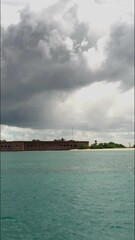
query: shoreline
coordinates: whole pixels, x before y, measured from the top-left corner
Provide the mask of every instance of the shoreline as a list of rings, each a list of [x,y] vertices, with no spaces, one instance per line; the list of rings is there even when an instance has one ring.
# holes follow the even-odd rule
[[[133,150],[134,152],[135,148],[130,148],[126,147],[128,148],[110,148],[96,149],[72,149],[69,151],[132,151]]]

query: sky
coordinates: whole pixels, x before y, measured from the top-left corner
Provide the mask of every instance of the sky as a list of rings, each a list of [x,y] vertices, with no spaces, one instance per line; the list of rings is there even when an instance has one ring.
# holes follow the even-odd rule
[[[67,140],[71,139],[80,140],[88,140],[91,145],[96,140],[99,142],[114,142],[121,143],[127,146],[134,144],[134,11],[133,0],[45,0],[2,0],[1,5],[1,23],[2,55],[1,65],[2,69],[1,76],[1,139],[10,140],[30,140],[34,139],[47,140],[51,140],[63,138]]]

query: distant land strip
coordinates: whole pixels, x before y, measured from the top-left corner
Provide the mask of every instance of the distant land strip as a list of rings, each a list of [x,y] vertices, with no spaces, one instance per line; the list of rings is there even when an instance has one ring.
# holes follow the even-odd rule
[[[38,139],[34,139],[31,141],[11,141],[1,140],[0,143],[0,151],[43,151],[48,150],[46,151],[53,150],[84,150],[88,149],[86,150],[92,149],[90,150],[110,149],[134,149],[135,147],[135,145],[127,147],[126,148],[123,144],[113,143],[115,142],[103,143],[97,143],[96,139],[95,142],[93,144],[89,145],[89,141],[82,141],[70,140],[66,140],[63,138],[61,139],[50,141],[43,141]]]
[[[62,138],[63,139],[51,141],[43,141],[36,139],[38,140],[26,141],[9,141],[1,140],[0,143],[0,151],[37,151],[54,150],[64,150],[79,149],[83,148],[84,149],[89,148],[89,141],[81,141],[69,140],[67,141]]]

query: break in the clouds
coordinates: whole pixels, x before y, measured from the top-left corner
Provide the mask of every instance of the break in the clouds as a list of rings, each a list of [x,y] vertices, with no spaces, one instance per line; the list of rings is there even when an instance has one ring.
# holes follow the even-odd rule
[[[132,132],[133,122],[133,57],[133,17],[131,12],[124,12],[120,10],[118,16],[111,20],[106,29],[97,27],[97,24],[90,15],[90,21],[80,14],[81,0],[78,5],[77,2],[65,1],[60,0],[37,12],[28,7],[21,10],[19,22],[2,28],[2,82],[1,80],[2,91],[1,124],[23,128],[40,129],[70,129],[73,124],[78,131],[104,132],[106,131],[113,132]],[[92,1],[92,6],[96,16],[96,10],[103,12],[102,6],[104,7],[106,1]],[[124,93],[129,105],[123,105],[121,98]],[[8,5],[16,5],[15,1],[4,1]],[[19,1],[20,6],[25,2]],[[101,16],[97,15],[97,20]]]

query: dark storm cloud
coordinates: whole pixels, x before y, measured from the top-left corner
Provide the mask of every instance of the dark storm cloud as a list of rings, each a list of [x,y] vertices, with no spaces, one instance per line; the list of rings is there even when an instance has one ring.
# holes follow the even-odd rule
[[[13,87],[8,84],[11,80],[15,88],[19,89],[20,85],[21,92],[26,87],[29,89],[33,88],[33,92],[38,91],[54,89],[69,89],[78,87],[80,85],[86,84],[88,80],[77,79],[80,74],[82,75],[80,70],[79,70],[83,60],[80,57],[75,65],[73,63],[71,55],[72,51],[68,49],[68,47],[66,44],[66,39],[63,32],[62,33],[56,29],[56,23],[51,23],[48,27],[48,24],[41,22],[37,20],[35,23],[31,22],[33,19],[29,13],[22,15],[22,20],[20,24],[13,26],[9,27],[7,31],[3,35],[3,77],[3,82],[4,86],[8,88]],[[84,68],[83,72],[87,71],[85,61],[83,68]]]
[[[112,27],[110,35],[110,39],[106,45],[106,51],[107,59],[105,63],[104,70],[105,73],[108,79],[113,81],[114,80],[120,80],[125,88],[129,88],[134,85],[133,81],[134,79],[133,73],[134,75],[134,65],[133,67],[134,59],[134,32],[133,25],[125,23],[117,23]]]
[[[132,52],[133,44],[133,29],[131,25],[127,23],[124,24],[120,23],[112,27],[109,39],[105,47],[106,60],[102,67],[93,72],[88,66],[87,60],[82,53],[87,53],[88,49],[92,47],[96,48],[97,36],[92,33],[86,23],[80,23],[77,17],[76,6],[64,11],[61,19],[55,18],[59,13],[60,9],[64,9],[65,3],[60,0],[60,3],[48,8],[41,15],[33,13],[26,9],[21,13],[21,19],[19,24],[14,25],[2,30],[2,114],[2,124],[39,128],[43,126],[50,127],[58,124],[60,120],[55,112],[56,102],[62,102],[60,95],[57,99],[57,93],[64,93],[68,95],[72,91],[97,81],[121,81],[123,85],[128,88],[133,87],[133,78],[132,74],[133,62],[133,56]],[[83,46],[81,44],[85,38],[87,44]]]

